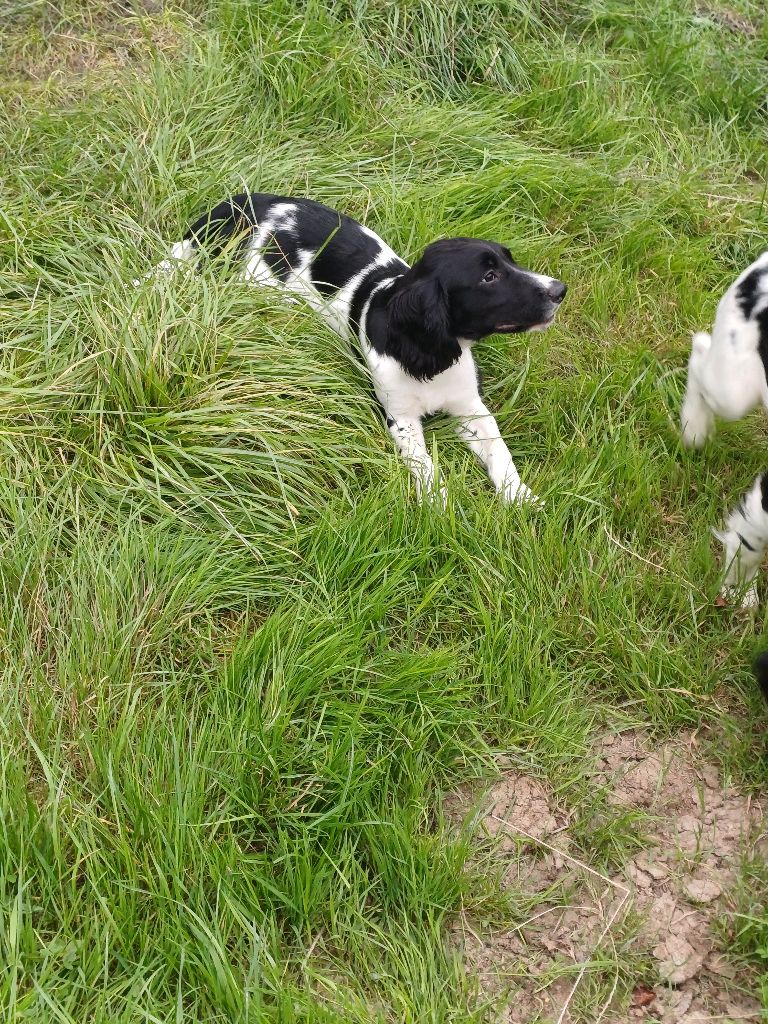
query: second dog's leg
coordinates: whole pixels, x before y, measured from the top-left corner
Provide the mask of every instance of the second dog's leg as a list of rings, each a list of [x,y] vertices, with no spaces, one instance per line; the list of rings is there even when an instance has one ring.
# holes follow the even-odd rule
[[[759,603],[755,579],[768,542],[768,471],[757,478],[751,489],[742,497],[737,505],[728,515],[724,530],[713,532],[724,545],[725,575],[723,586],[723,595],[730,599],[741,595],[742,606],[746,608],[757,607]]]
[[[714,431],[715,416],[703,397],[699,383],[699,368],[711,345],[711,339],[709,334],[702,332],[693,336],[691,354],[689,362],[687,385],[681,412],[681,422],[683,442],[686,447],[700,448]]]

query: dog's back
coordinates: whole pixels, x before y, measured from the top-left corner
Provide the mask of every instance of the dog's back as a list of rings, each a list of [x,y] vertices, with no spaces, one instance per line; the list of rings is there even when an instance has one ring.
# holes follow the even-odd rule
[[[320,295],[330,296],[342,289],[354,278],[377,262],[393,264],[389,272],[402,273],[408,267],[374,232],[347,216],[311,199],[286,197],[265,193],[239,194],[219,204],[192,224],[186,233],[182,244],[190,244],[196,249],[202,247],[208,255],[215,257],[231,244],[235,246],[235,255],[243,255],[246,261],[245,273],[249,280],[290,286],[291,278],[300,273]]]

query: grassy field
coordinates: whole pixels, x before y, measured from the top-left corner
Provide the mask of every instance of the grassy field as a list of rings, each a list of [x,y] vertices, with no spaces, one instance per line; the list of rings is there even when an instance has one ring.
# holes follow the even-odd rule
[[[441,811],[442,795],[463,780],[492,775],[499,752],[542,780],[579,825],[580,855],[599,870],[619,868],[635,830],[590,787],[590,743],[600,730],[642,725],[659,739],[693,727],[731,780],[747,788],[765,785],[765,718],[747,669],[761,622],[713,605],[720,573],[710,528],[768,460],[760,417],[725,427],[702,455],[681,451],[676,429],[691,330],[707,326],[723,287],[767,245],[768,23],[759,0],[726,6],[689,0],[411,0],[192,0],[167,4],[74,0],[6,2],[2,28],[2,130],[0,134],[0,680],[0,1005],[8,1022],[482,1021],[475,984],[441,936],[460,907],[487,922],[514,922],[524,895],[503,888],[468,836],[452,836]],[[571,287],[557,326],[543,335],[491,338],[476,349],[488,397],[526,482],[547,501],[546,510],[504,507],[446,422],[428,431],[450,491],[447,511],[418,507],[357,360],[309,311],[204,274],[137,289],[129,286],[207,205],[243,188],[309,195],[363,219],[408,259],[438,236],[475,235],[505,242],[519,262],[563,278]],[[749,864],[734,900],[729,953],[739,971],[768,959],[764,869]],[[617,1006],[633,983],[632,952],[625,949]]]

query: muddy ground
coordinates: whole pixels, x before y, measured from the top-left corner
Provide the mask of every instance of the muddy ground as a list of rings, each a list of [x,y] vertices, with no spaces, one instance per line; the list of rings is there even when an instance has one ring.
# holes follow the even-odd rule
[[[534,897],[528,919],[510,931],[483,930],[467,916],[458,917],[451,926],[450,943],[462,951],[467,970],[476,976],[481,995],[497,1000],[492,1016],[505,1024],[583,1021],[658,1021],[667,1024],[765,1020],[754,994],[757,979],[737,969],[726,954],[724,932],[718,926],[744,856],[764,855],[764,808],[758,799],[723,786],[716,766],[704,758],[693,734],[685,734],[655,750],[641,731],[602,736],[596,748],[597,773],[593,780],[617,814],[637,815],[637,851],[618,872],[606,874],[589,869],[575,849],[572,824],[540,781],[510,768],[484,794],[466,789],[448,795],[444,807],[452,824],[476,820],[484,833],[496,840],[495,855],[505,860],[503,885]]]

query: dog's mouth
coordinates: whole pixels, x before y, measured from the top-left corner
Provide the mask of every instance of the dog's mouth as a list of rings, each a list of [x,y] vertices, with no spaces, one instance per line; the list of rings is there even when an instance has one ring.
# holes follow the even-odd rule
[[[543,320],[529,327],[528,330],[537,331],[542,331],[548,328],[555,320],[555,312],[552,312],[552,314]]]
[[[538,330],[543,330],[552,324],[555,318],[555,311],[549,316],[538,322],[531,324],[500,323],[495,325],[494,330],[495,333],[520,333],[525,331]]]

